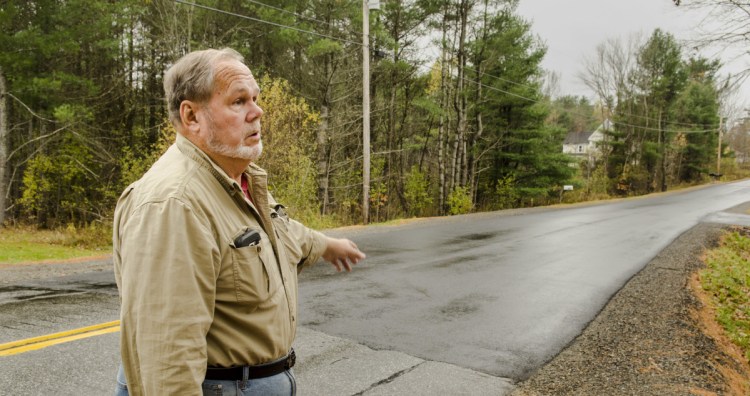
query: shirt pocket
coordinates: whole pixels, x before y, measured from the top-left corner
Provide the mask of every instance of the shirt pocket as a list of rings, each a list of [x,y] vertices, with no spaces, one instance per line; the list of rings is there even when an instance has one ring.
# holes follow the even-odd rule
[[[257,304],[268,300],[273,294],[278,286],[270,276],[273,272],[269,270],[269,265],[273,265],[271,261],[267,256],[266,250],[270,250],[270,246],[261,239],[261,240],[248,246],[236,247],[235,242],[237,238],[251,230],[250,228],[244,228],[233,236],[230,242],[233,274],[236,298],[238,303],[253,304]]]

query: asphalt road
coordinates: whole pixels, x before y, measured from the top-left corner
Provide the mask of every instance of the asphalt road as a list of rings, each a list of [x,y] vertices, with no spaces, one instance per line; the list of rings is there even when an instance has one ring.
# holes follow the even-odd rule
[[[375,349],[398,350],[424,359],[445,362],[506,378],[523,379],[558,353],[581,332],[618,290],[654,256],[682,233],[705,219],[714,221],[722,217],[717,212],[750,200],[750,180],[652,196],[593,205],[524,211],[508,211],[423,221],[401,226],[370,227],[352,237],[368,255],[368,259],[348,276],[333,275],[320,265],[301,276],[300,307],[301,324],[322,332],[355,340]]]
[[[110,260],[100,264],[108,270],[60,276],[57,268],[48,271],[53,277],[18,282],[0,288],[0,344],[81,328],[119,319],[119,302]],[[119,333],[112,333],[9,356],[0,356],[0,395],[109,395],[113,393],[115,376],[119,361]]]
[[[619,288],[672,240],[701,221],[736,222],[736,218],[720,211],[750,200],[750,180],[641,198],[569,207],[529,209],[421,220],[399,225],[366,227],[334,230],[329,234],[350,236],[369,256],[350,274],[337,274],[326,264],[304,271],[300,279],[300,324],[307,329],[352,340],[378,350],[391,350],[429,361],[441,362],[515,380],[522,379],[560,351],[590,322]],[[106,270],[45,279],[36,272],[34,280],[14,282],[0,287],[0,344],[118,319],[118,304],[111,270]],[[0,357],[0,394],[45,394],[57,388],[65,390],[59,394],[75,394],[75,384],[85,384],[87,394],[109,394],[117,363],[117,332],[11,356]]]

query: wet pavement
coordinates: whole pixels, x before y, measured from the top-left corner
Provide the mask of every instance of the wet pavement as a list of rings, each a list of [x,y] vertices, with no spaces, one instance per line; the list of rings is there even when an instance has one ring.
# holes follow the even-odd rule
[[[60,296],[93,292],[117,293],[112,271],[111,270],[98,272],[79,274],[57,277],[51,279],[33,280],[14,285],[0,286],[0,304],[17,301],[31,300],[40,298],[47,299]]]
[[[300,357],[297,370],[301,394],[330,395],[373,394],[507,394],[515,382],[525,378],[572,341],[620,287],[675,238],[699,222],[727,223],[746,219],[723,210],[750,200],[750,182],[740,182],[636,199],[557,208],[541,208],[419,220],[402,225],[362,227],[334,230],[328,234],[351,237],[369,256],[351,273],[336,273],[330,265],[320,263],[300,275],[300,329],[296,344]],[[119,304],[110,262],[94,264],[89,271],[60,265],[0,268],[0,343],[112,321],[119,318]],[[117,334],[109,334],[0,359],[0,394],[19,392],[94,395],[108,393],[118,360]],[[6,281],[9,272],[18,280]]]
[[[503,378],[523,379],[558,353],[576,337],[619,289],[665,247],[684,232],[702,221],[710,221],[712,214],[750,200],[750,182],[746,181],[633,199],[569,207],[487,213],[417,222],[400,226],[367,227],[360,235],[356,230],[342,233],[353,239],[369,257],[350,274],[336,274],[319,265],[300,275],[300,316],[302,325],[324,333],[353,340],[377,350],[397,350],[426,360],[445,362]]]

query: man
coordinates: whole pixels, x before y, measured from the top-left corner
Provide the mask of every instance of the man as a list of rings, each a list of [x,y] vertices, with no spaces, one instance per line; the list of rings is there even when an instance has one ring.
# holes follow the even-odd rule
[[[113,234],[115,275],[121,297],[121,351],[123,364],[118,377],[118,394],[138,395],[259,394],[295,394],[296,387],[291,369],[295,361],[291,347],[295,336],[297,316],[297,271],[323,257],[341,272],[366,257],[351,240],[329,238],[290,219],[267,191],[266,173],[254,164],[262,150],[260,119],[263,113],[257,102],[260,88],[239,53],[230,49],[197,51],[184,56],[165,73],[164,84],[169,116],[178,133],[176,141],[140,180],[125,189],[116,207]]]

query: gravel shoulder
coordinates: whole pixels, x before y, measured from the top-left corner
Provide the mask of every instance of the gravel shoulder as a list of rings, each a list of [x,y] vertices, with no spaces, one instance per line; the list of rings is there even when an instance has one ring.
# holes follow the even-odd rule
[[[745,360],[733,350],[714,323],[711,308],[703,302],[697,280],[697,271],[704,266],[701,256],[705,250],[717,246],[719,237],[728,227],[715,224],[700,224],[682,235],[666,248],[620,290],[577,338],[557,356],[518,385],[512,396],[551,395],[750,395],[750,368]]]

